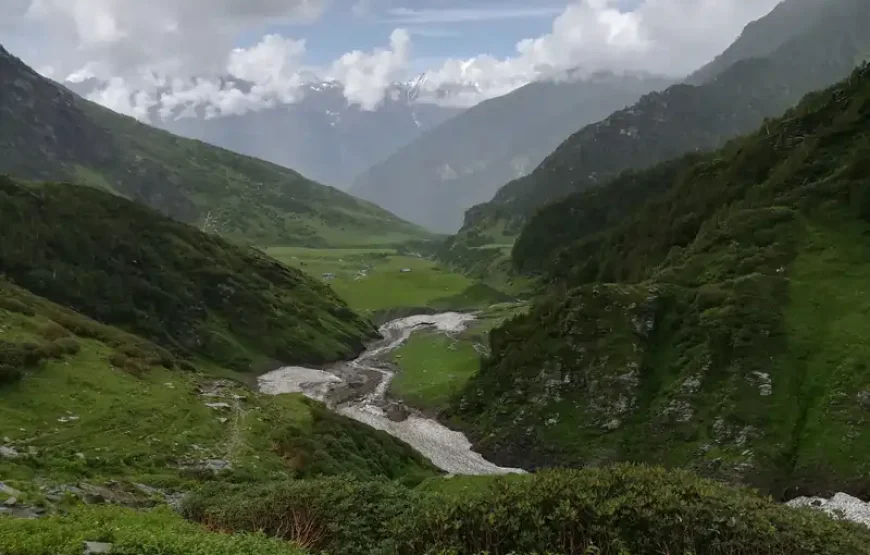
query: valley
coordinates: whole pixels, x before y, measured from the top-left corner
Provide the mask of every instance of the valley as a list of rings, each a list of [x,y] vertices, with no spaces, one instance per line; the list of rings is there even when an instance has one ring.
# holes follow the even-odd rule
[[[417,31],[392,33],[389,49],[353,50],[325,69],[304,65],[308,39],[288,40],[279,28],[263,44],[236,44],[214,78],[102,80],[111,67],[88,66],[67,78],[46,66],[37,71],[0,46],[0,555],[870,555],[870,13],[865,0],[784,0],[693,73],[660,77],[649,57],[680,25],[664,32],[653,16],[667,3],[645,3],[616,12],[606,2],[573,4],[553,20],[553,34],[517,45],[517,59],[490,56],[447,66],[437,74],[405,80]],[[658,30],[637,52],[607,32],[598,37],[572,18],[585,14],[593,25]],[[520,59],[524,78],[471,108],[458,103],[486,93],[484,74],[511,73]],[[604,69],[552,66],[547,49],[605,57]],[[229,41],[252,23],[237,13],[218,18]],[[139,29],[124,18],[103,39],[130,47],[128,32]],[[334,180],[367,201],[250,154]],[[599,49],[569,48],[557,40],[615,40]],[[137,120],[111,111],[125,96]],[[239,151],[173,135],[147,121]],[[392,16],[422,21],[423,12],[393,9]],[[697,9],[704,16],[728,19],[710,6]],[[363,25],[362,6],[353,9],[355,25]]]

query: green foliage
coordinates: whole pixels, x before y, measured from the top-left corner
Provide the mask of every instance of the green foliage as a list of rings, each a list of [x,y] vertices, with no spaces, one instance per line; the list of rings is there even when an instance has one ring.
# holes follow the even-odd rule
[[[273,450],[284,459],[285,463],[295,476],[301,478],[347,474],[363,479],[374,479],[387,478],[413,485],[437,472],[429,462],[409,446],[386,433],[338,415],[317,402],[304,398],[303,402],[309,413],[309,418],[302,422],[288,423],[278,422],[278,427],[271,435]]]
[[[302,551],[287,543],[258,534],[229,535],[211,532],[201,527],[184,521],[167,507],[144,513],[113,507],[81,507],[64,516],[53,516],[37,520],[24,520],[0,517],[0,553],[7,555],[81,555],[85,541],[112,543],[112,553],[120,555],[301,555]]]
[[[267,254],[288,265],[300,269],[316,279],[323,280],[325,275],[334,274],[327,281],[331,288],[355,310],[369,314],[401,308],[414,308],[435,307],[441,299],[460,295],[473,284],[468,278],[444,268],[414,251],[399,254],[393,249],[308,249],[288,247],[266,248]]]
[[[474,244],[477,237],[485,236],[500,228],[503,233],[514,235],[544,206],[571,194],[605,184],[626,170],[646,168],[689,152],[705,151],[721,147],[727,140],[756,128],[764,119],[781,113],[810,91],[827,86],[847,76],[870,49],[870,17],[862,0],[837,0],[828,3],[817,18],[817,8],[800,8],[802,25],[791,25],[789,40],[783,40],[778,14],[773,14],[755,25],[754,35],[762,34],[768,25],[776,27],[771,33],[781,45],[763,57],[734,60],[728,69],[717,69],[715,78],[693,85],[676,85],[663,92],[649,94],[632,107],[615,113],[602,122],[584,128],[565,141],[532,174],[504,185],[492,201],[468,210],[462,231],[449,241],[452,259],[460,259],[464,249]],[[551,210],[547,209],[530,223],[529,230],[542,229],[540,233],[531,231],[523,233],[522,244],[517,245],[522,258],[532,256],[538,247],[531,235],[541,238],[544,229],[553,230],[564,224],[568,227],[558,237],[572,237],[574,225],[585,226],[589,214],[585,211],[553,220]],[[551,250],[547,241],[539,254],[546,257]],[[599,222],[606,213],[592,216],[591,222]]]
[[[334,413],[301,395],[259,396],[232,379],[240,376],[198,360],[181,364],[187,372],[176,371],[176,361],[167,351],[135,336],[98,323],[0,280],[0,298],[18,310],[0,310],[0,357],[4,383],[0,383],[0,438],[7,438],[24,456],[0,460],[0,474],[7,481],[67,483],[85,480],[98,484],[103,480],[129,480],[170,487],[188,487],[191,481],[216,478],[214,472],[201,470],[205,460],[224,460],[234,469],[218,479],[257,481],[287,477],[350,474],[363,478],[390,478],[412,484],[437,473],[430,463],[399,440]],[[202,397],[200,391],[213,391],[217,380],[223,399]],[[209,408],[208,402],[227,402],[227,408]]]
[[[70,307],[97,320],[136,333],[179,354],[203,356],[242,371],[269,360],[316,363],[346,357],[362,349],[363,340],[374,332],[369,325],[358,318],[326,287],[250,249],[238,247],[118,197],[89,188],[50,184],[26,187],[0,177],[0,266],[10,280],[41,296]]]
[[[839,85],[807,97],[799,106],[713,154],[688,156],[647,171],[624,175],[610,184],[547,207],[518,240],[514,255],[519,267],[542,272],[552,287],[529,315],[517,318],[492,334],[492,356],[454,405],[454,412],[486,454],[511,466],[585,465],[632,459],[695,469],[704,474],[755,485],[778,496],[846,488],[859,494],[869,492],[865,392],[870,392],[863,342],[850,330],[865,328],[868,267],[865,244],[870,228],[865,218],[866,162],[870,149],[870,68],[864,66]]]
[[[289,481],[253,487],[236,487],[218,486],[207,489],[185,501],[182,511],[185,517],[204,524],[210,528],[229,532],[258,531],[293,542],[313,552],[325,551],[337,555],[365,555],[390,552],[389,524],[409,514],[416,496],[412,490],[391,482],[381,481],[361,481],[350,478],[329,478],[319,480]]]
[[[702,480],[689,473],[634,466],[619,466],[607,469],[575,471],[550,471],[533,475],[478,479],[457,489],[432,483],[413,492],[388,483],[366,483],[341,479],[279,483],[252,489],[222,487],[209,489],[186,502],[185,516],[224,531],[261,531],[295,541],[312,550],[327,550],[338,555],[386,553],[415,555],[445,553],[505,555],[513,553],[614,554],[678,553],[699,555],[764,554],[772,553],[849,555],[866,553],[870,532],[856,525],[835,522],[826,516],[808,509],[791,509],[745,491]]]
[[[115,193],[150,206],[178,220],[198,225],[204,230],[254,244],[289,244],[316,247],[335,245],[364,245],[377,242],[429,237],[426,232],[373,205],[331,188],[309,181],[297,172],[192,140],[183,139],[91,103],[33,71],[0,48],[0,110],[8,114],[0,131],[0,173],[40,181],[71,181]]]
[[[474,339],[456,338],[436,333],[418,333],[411,337],[408,342],[396,351],[394,362],[398,365],[400,370],[395,376],[391,384],[390,392],[413,407],[432,412],[437,412],[449,406],[450,401],[454,395],[461,391],[468,380],[477,373],[480,356],[474,346]]]

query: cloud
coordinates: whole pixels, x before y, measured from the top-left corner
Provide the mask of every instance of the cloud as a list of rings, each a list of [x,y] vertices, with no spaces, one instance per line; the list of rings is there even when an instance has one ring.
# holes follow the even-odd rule
[[[486,4],[450,6],[441,0],[390,8],[390,0],[359,0],[343,4],[345,10],[371,20],[396,24],[387,46],[349,52],[317,67],[306,66],[306,42],[271,32],[285,24],[316,21],[331,0],[0,0],[0,31],[5,39],[26,46],[25,59],[45,74],[79,83],[90,80],[104,85],[90,97],[111,108],[144,119],[155,112],[165,118],[238,114],[299,101],[306,82],[330,78],[341,84],[347,101],[369,111],[380,106],[395,81],[405,79],[421,64],[412,58],[412,37],[455,37],[458,23],[485,25],[489,21],[553,18],[549,32],[517,42],[513,55],[498,57],[485,52],[473,57],[442,60],[433,64],[417,87],[418,100],[466,106],[507,93],[534,80],[556,77],[571,69],[629,71],[641,70],[677,76],[688,73],[714,57],[732,41],[746,23],[767,13],[779,0],[573,0],[568,6]],[[238,48],[240,37],[256,37],[252,45]]]
[[[411,37],[407,30],[397,29],[390,35],[390,47],[386,49],[377,49],[369,54],[359,51],[355,51],[345,54],[333,64],[328,77],[342,84],[344,88],[344,94],[350,104],[358,104],[363,110],[373,110],[384,100],[387,89],[400,77],[404,75],[410,59]]]
[[[391,23],[402,25],[412,24],[453,23],[491,21],[513,19],[544,18],[551,18],[556,16],[564,9],[560,7],[536,7],[503,6],[499,7],[444,8],[428,9],[415,9],[404,7],[388,9],[386,20]]]
[[[81,69],[82,59],[92,63],[92,69],[99,77],[108,79],[113,77],[136,78],[144,72],[189,76],[213,73],[224,68],[227,53],[235,46],[239,35],[244,32],[255,32],[277,24],[312,20],[323,12],[325,0],[149,0],[32,0],[25,15],[18,16],[19,24],[32,26],[41,35],[66,44],[69,54],[66,58],[45,61],[68,73]]]
[[[577,0],[568,6],[554,19],[551,31],[540,37],[519,41],[515,55],[499,59],[486,54],[462,60],[452,59],[428,72],[425,86],[430,94],[444,86],[465,87],[461,93],[445,99],[452,104],[469,105],[484,99],[504,94],[531,81],[558,76],[578,67],[585,70],[644,71],[680,77],[697,68],[725,49],[747,23],[769,12],[780,0],[648,0],[636,2],[633,11],[626,11],[624,0]],[[444,103],[444,98],[434,94],[424,95],[420,98]]]

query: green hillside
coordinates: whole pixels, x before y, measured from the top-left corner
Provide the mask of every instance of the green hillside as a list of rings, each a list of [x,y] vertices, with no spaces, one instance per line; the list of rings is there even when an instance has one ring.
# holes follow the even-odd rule
[[[526,228],[513,253],[518,267],[542,271],[552,288],[528,316],[520,316],[492,334],[492,354],[454,408],[485,453],[501,463],[530,466],[599,464],[628,459],[691,468],[707,475],[753,484],[778,495],[801,491],[824,492],[834,488],[870,493],[870,372],[866,371],[870,352],[860,332],[868,326],[870,262],[870,182],[870,67],[865,66],[839,85],[809,97],[778,120],[767,120],[759,130],[711,154],[689,156],[648,171],[626,175],[609,185],[547,208]],[[555,229],[565,230],[556,248],[548,235]]]
[[[0,268],[7,278],[28,290],[102,322],[142,336],[181,356],[200,356],[242,371],[261,369],[273,363],[314,363],[342,359],[362,350],[363,342],[375,333],[372,326],[355,315],[328,287],[251,249],[241,247],[165,217],[148,208],[96,189],[60,184],[23,186],[0,176]]]
[[[532,174],[503,186],[491,202],[474,207],[467,212],[463,229],[449,241],[443,258],[467,266],[495,253],[490,249],[476,255],[468,249],[506,241],[504,236],[515,237],[529,219],[546,204],[576,192],[605,183],[625,170],[646,168],[689,152],[705,151],[720,147],[729,139],[752,130],[766,117],[776,116],[796,103],[803,95],[831,84],[847,76],[870,52],[870,14],[863,0],[837,0],[827,3],[823,15],[817,18],[815,4],[804,0],[789,0],[802,9],[806,25],[790,26],[792,36],[767,56],[737,61],[703,83],[696,85],[682,84],[644,97],[638,103],[576,133],[562,144]],[[757,36],[768,27],[782,39],[781,19],[794,20],[794,10],[778,10],[754,24],[753,36]],[[747,51],[764,51],[759,47]]]
[[[426,232],[373,205],[354,198],[335,189],[309,181],[294,171],[158,130],[84,100],[58,84],[42,77],[0,47],[0,114],[4,114],[0,132],[0,173],[37,181],[69,181],[104,189],[150,206],[174,218],[233,239],[255,244],[311,246],[315,247],[377,244],[427,236]]]

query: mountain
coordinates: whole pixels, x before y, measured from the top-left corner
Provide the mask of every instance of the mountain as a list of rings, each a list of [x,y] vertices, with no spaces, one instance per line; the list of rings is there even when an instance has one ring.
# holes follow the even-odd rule
[[[748,24],[735,42],[724,52],[712,61],[690,75],[685,81],[690,84],[699,85],[711,80],[737,62],[748,58],[767,57],[794,37],[808,31],[817,19],[823,16],[830,3],[825,0],[786,0],[777,5],[767,16]]]
[[[492,356],[485,360],[479,374],[455,403],[454,416],[472,435],[477,447],[499,463],[526,467],[596,465],[623,460],[653,462],[755,486],[778,497],[843,488],[865,498],[870,492],[870,376],[866,364],[870,350],[861,332],[870,324],[870,253],[867,239],[870,235],[870,66],[865,65],[837,86],[810,95],[780,118],[766,120],[757,131],[708,154],[691,154],[648,170],[627,173],[611,183],[549,206],[531,221],[512,253],[520,268],[538,268],[550,286],[530,313],[510,321],[491,335]],[[549,233],[567,227],[572,238],[552,250]]]
[[[375,110],[363,110],[356,106],[349,106],[338,84],[326,82],[303,86],[301,101],[255,112],[209,119],[202,117],[163,120],[155,113],[151,120],[168,131],[297,170],[310,179],[346,190],[358,174],[384,159],[428,130],[461,112],[458,108],[414,101],[414,88],[409,84],[396,84],[388,92],[384,103]]]
[[[73,309],[93,319],[143,337],[182,357],[202,357],[243,372],[279,363],[320,363],[345,358],[362,350],[363,342],[376,334],[372,326],[358,317],[326,286],[251,249],[235,245],[165,217],[148,208],[100,190],[64,184],[23,185],[0,176],[0,268],[7,279],[37,295]]]
[[[600,122],[582,129],[563,143],[528,176],[511,182],[501,188],[491,202],[470,208],[459,234],[450,241],[447,257],[460,257],[470,247],[509,242],[502,236],[515,237],[526,221],[543,205],[575,192],[604,183],[624,170],[645,168],[687,152],[708,150],[719,147],[728,139],[751,130],[766,117],[774,116],[794,104],[802,95],[835,82],[845,76],[870,53],[870,15],[864,0],[837,0],[826,4],[821,17],[812,9],[806,15],[814,17],[806,29],[786,42],[767,57],[739,61],[705,84],[700,85],[680,84],[646,96],[633,106],[617,112]],[[772,19],[773,13],[755,24],[756,33],[761,33]],[[798,6],[807,5],[805,0],[790,0]]]
[[[102,188],[156,208],[167,215],[238,240],[264,244],[291,244],[317,246],[333,244],[364,244],[409,236],[420,237],[426,233],[377,207],[307,179],[294,171],[161,131],[88,102],[55,83],[44,78],[0,48],[0,113],[4,114],[0,134],[0,171],[23,179],[73,181]]]
[[[404,218],[433,230],[454,233],[460,226],[464,210],[477,203],[490,199],[499,186],[512,179],[529,173],[560,143],[577,129],[637,100],[644,93],[666,85],[665,79],[643,75],[598,73],[585,76],[576,72],[556,81],[535,82],[502,97],[483,102],[433,129],[360,175],[349,190],[354,194],[382,206]]]

